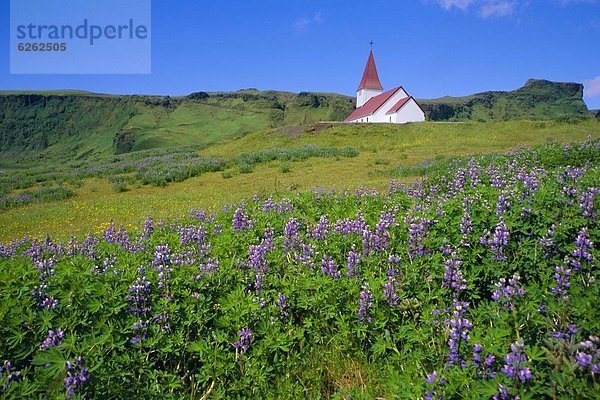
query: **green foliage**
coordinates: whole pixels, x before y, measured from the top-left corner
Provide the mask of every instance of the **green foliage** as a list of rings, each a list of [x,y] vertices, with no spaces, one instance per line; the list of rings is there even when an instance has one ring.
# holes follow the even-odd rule
[[[289,163],[285,162],[280,165],[280,171],[283,173],[287,173],[291,172],[291,167]]]
[[[61,186],[57,187],[42,187],[34,189],[21,191],[18,195],[8,195],[0,196],[0,210],[5,210],[14,207],[34,203],[56,201],[67,199],[75,195],[73,191],[64,187]]]

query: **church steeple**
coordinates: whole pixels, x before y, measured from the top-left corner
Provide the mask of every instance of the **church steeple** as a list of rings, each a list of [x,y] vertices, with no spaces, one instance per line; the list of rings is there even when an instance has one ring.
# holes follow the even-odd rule
[[[365,69],[360,83],[357,92],[363,89],[378,90],[384,90],[379,79],[377,70],[374,59],[372,49],[369,55]]]

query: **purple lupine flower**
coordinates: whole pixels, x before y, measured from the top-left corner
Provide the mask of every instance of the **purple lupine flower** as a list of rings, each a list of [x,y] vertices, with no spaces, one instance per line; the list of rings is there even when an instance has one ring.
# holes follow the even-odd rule
[[[477,376],[483,379],[493,378],[496,377],[496,372],[493,371],[493,365],[495,361],[495,356],[491,354],[484,355],[483,348],[482,344],[476,344],[473,348],[473,352],[472,361],[476,368],[476,372]]]
[[[366,322],[371,323],[372,319],[368,311],[372,308],[373,304],[374,297],[371,292],[367,284],[362,286],[362,290],[359,295],[359,307],[358,314],[359,318],[362,322]]]
[[[354,194],[355,195],[361,197],[375,197],[378,195],[378,191],[374,188],[364,187],[363,188],[359,188],[355,189]]]
[[[157,315],[152,318],[151,320],[153,323],[157,323],[160,328],[162,332],[168,332],[171,330],[169,322],[170,322],[170,316],[167,312],[163,311]],[[147,325],[150,321],[146,321]]]
[[[509,311],[514,311],[516,301],[518,297],[522,297],[526,294],[525,290],[520,285],[520,275],[516,272],[511,279],[501,278],[495,285],[496,290],[492,293],[492,300],[499,302]]]
[[[358,268],[361,263],[361,253],[355,251],[354,244],[349,252],[347,259],[347,277],[358,277]]]
[[[41,247],[34,245],[29,249],[29,256],[34,260],[37,269],[40,273],[39,279],[41,284],[33,288],[32,295],[39,307],[48,310],[54,310],[59,304],[58,300],[52,296],[47,294],[49,278],[55,275],[54,264],[54,259],[51,257],[46,259],[42,258],[41,251],[42,253]]]
[[[470,339],[469,332],[472,328],[471,322],[464,317],[468,309],[468,303],[460,301],[455,299],[453,302],[452,316],[444,321],[447,327],[448,345],[450,351],[448,357],[448,364],[458,365],[462,367],[466,366],[466,362],[462,359],[460,350],[462,345],[466,345]]]
[[[150,301],[151,283],[144,277],[139,277],[128,289],[129,294],[126,299],[129,303],[129,311],[135,316],[141,319],[134,323],[133,327],[134,333],[131,340],[132,345],[142,342],[142,340],[146,338],[146,332],[149,324],[148,322],[151,309]]]
[[[293,205],[289,199],[283,199],[275,205],[275,208],[279,214],[283,214],[292,212],[294,210],[294,206]]]
[[[81,253],[82,255],[91,259],[95,259],[96,257],[95,250],[96,252],[96,247],[99,241],[98,237],[93,236],[89,233],[86,238],[81,247]]]
[[[452,258],[444,261],[445,271],[442,284],[442,287],[448,289],[453,293],[453,297],[457,298],[459,293],[467,288],[466,281],[463,276],[460,267],[462,263],[461,259],[454,254],[452,254]]]
[[[104,236],[107,243],[112,243],[120,245],[123,249],[129,252],[136,252],[142,249],[133,245],[129,236],[127,232],[123,226],[119,226],[117,230],[114,224],[111,220],[105,231]]]
[[[587,171],[588,167],[586,166],[581,168],[566,166],[563,172],[559,173],[557,177],[557,182],[562,185],[562,193],[567,200],[568,205],[573,205],[576,198],[578,194],[578,190],[576,189],[575,185],[581,176]]]
[[[189,226],[182,226],[178,228],[178,234],[180,237],[180,247],[191,243],[201,245],[206,241],[208,235],[207,234],[205,227],[201,226],[187,225]]]
[[[343,220],[336,221],[333,230],[345,236],[351,233],[361,235],[367,226],[366,221],[365,223],[364,215],[359,213],[352,219],[347,218]]]
[[[0,381],[4,381],[3,385],[0,387],[0,391],[4,392],[8,389],[8,385],[12,382],[19,380],[22,376],[21,371],[13,371],[13,367],[10,361],[6,360],[0,366]]]
[[[577,368],[590,372],[594,376],[600,373],[600,339],[596,336],[589,336],[589,340],[578,343],[579,350],[574,357],[577,362]]]
[[[585,217],[590,218],[594,217],[596,214],[594,208],[595,196],[600,192],[599,188],[588,187],[587,191],[584,191],[581,195],[579,201],[579,207],[582,211],[582,215]]]
[[[589,354],[582,352],[577,352],[575,356],[575,360],[577,361],[578,365],[580,368],[584,368],[589,366],[592,364],[593,356]]]
[[[472,233],[473,229],[473,224],[471,214],[471,205],[473,204],[474,200],[467,197],[463,198],[462,206],[463,214],[461,218],[459,228],[462,236],[461,241],[461,246],[468,246],[468,235]]]
[[[178,266],[187,266],[195,264],[198,260],[196,257],[196,252],[191,250],[185,250],[175,253],[171,256],[171,261],[173,265]],[[204,245],[200,246],[203,247]]]
[[[144,222],[142,237],[142,238],[146,239],[150,238],[154,230],[154,226],[152,217],[151,216],[147,216]]]
[[[383,293],[386,301],[390,307],[394,307],[398,304],[397,281],[396,277],[399,272],[392,266],[388,269],[387,276],[387,282],[384,284]]]
[[[322,260],[321,263],[321,271],[323,274],[331,276],[333,278],[338,278],[341,276],[341,272],[338,269],[333,259],[329,256],[325,255]]]
[[[38,280],[43,281],[55,275],[55,270],[54,268],[55,262],[53,258],[49,258],[47,259],[42,259],[36,262],[36,269],[40,272],[40,276]]]
[[[263,286],[262,281],[266,272],[268,269],[268,261],[266,257],[268,252],[273,248],[273,231],[270,227],[265,228],[263,239],[259,245],[250,245],[248,252],[248,261],[244,264],[255,272],[255,282],[252,284],[256,295],[258,296]]]
[[[206,214],[208,213],[203,209],[192,209],[190,212],[190,217],[195,219],[202,223],[209,223],[213,222],[216,215],[214,211],[210,214]]]
[[[66,395],[68,399],[71,399],[76,389],[84,383],[88,382],[90,378],[88,370],[80,356],[73,362],[68,361],[66,365],[67,369],[67,375],[64,381],[64,385],[66,388]]]
[[[496,210],[496,215],[500,216],[501,215],[505,215],[510,208],[511,204],[510,202],[511,198],[510,193],[507,191],[502,191],[502,193],[498,196]]]
[[[67,245],[66,255],[71,257],[77,255],[81,250],[81,246],[78,242],[76,238],[73,236],[71,236]]]
[[[389,244],[390,228],[398,225],[395,219],[395,213],[387,211],[380,214],[379,220],[373,232],[371,232],[367,229],[363,230],[363,251],[366,255],[372,251],[381,252],[385,251]]]
[[[233,345],[236,350],[239,351],[239,354],[244,354],[249,350],[253,334],[250,328],[246,327],[238,331],[239,336],[239,340],[234,343]]]
[[[167,265],[171,263],[171,251],[168,245],[164,245],[160,246],[156,246],[154,250],[154,262],[153,260],[154,265]]]
[[[498,391],[497,395],[492,396],[492,400],[520,400],[520,396],[511,396],[508,388],[500,384],[498,384]]]
[[[404,220],[404,221],[409,227],[408,252],[411,259],[421,257],[429,251],[423,244],[424,239],[429,235],[429,226],[432,221],[425,218],[410,216],[409,213]]]
[[[507,259],[504,253],[504,249],[508,242],[509,236],[509,232],[506,224],[503,217],[500,217],[500,219],[494,230],[493,235],[487,230],[484,231],[484,235],[480,239],[480,243],[489,245],[491,250],[493,254],[492,259],[496,261],[506,261]]]
[[[438,250],[444,255],[449,255],[453,253],[453,249],[451,245],[448,242],[446,238],[443,239],[443,244],[440,246]],[[461,244],[462,246],[462,241]]]
[[[312,244],[301,243],[299,251],[295,255],[295,260],[305,266],[310,268],[314,268],[314,258],[316,254],[316,246]]]
[[[477,186],[481,181],[480,177],[479,177],[481,172],[480,170],[480,166],[477,164],[475,159],[471,158],[468,162],[467,165],[468,169],[467,173],[470,180],[470,185],[472,188]]]
[[[505,364],[500,371],[510,378],[517,378],[523,382],[533,379],[533,375],[530,369],[522,364],[527,363],[527,357],[524,351],[524,344],[522,339],[519,339],[510,345],[511,352],[508,353],[504,358]]]
[[[101,274],[105,275],[110,271],[108,270],[113,270],[116,275],[117,271],[114,268],[114,264],[116,263],[116,259],[114,256],[110,255],[109,256],[105,258],[101,265],[94,265],[94,267],[91,272],[92,274],[97,275]]]
[[[555,224],[552,224],[545,235],[541,238],[538,244],[544,248],[544,256],[547,258],[556,253],[557,251],[553,240],[555,231],[557,227]]]
[[[219,261],[215,258],[209,257],[202,262],[198,265],[198,269],[199,273],[195,277],[196,280],[199,280],[208,275],[219,269]]]
[[[580,231],[576,239],[575,238],[576,249],[572,253],[573,259],[571,263],[575,271],[579,270],[583,261],[591,262],[592,259],[590,251],[593,249],[593,242],[589,239],[588,232],[588,228],[584,226]]]
[[[561,297],[564,299],[568,298],[569,294],[570,286],[570,277],[572,274],[572,269],[564,266],[556,266],[554,270],[555,271],[554,275],[555,285],[552,287],[551,292],[556,295]]]
[[[323,241],[327,239],[330,231],[330,223],[327,215],[321,215],[317,223],[314,228],[313,227],[309,233],[309,237],[310,236],[316,239],[316,240]]]
[[[250,218],[244,211],[244,207],[240,207],[235,210],[232,221],[232,226],[235,231],[240,232],[244,230],[253,228],[253,222]]]
[[[275,203],[272,197],[268,197],[263,203],[262,209],[265,213],[275,209]]]
[[[52,347],[55,346],[59,346],[62,344],[62,340],[64,336],[64,334],[63,330],[59,328],[55,332],[54,330],[50,330],[49,329],[47,338],[44,340],[40,346],[41,351],[42,350],[47,350]]]
[[[430,387],[424,395],[424,400],[443,400],[443,395],[438,392],[445,383],[445,378],[443,375],[439,375],[435,369],[431,374],[426,375],[425,379],[425,383]]]
[[[289,253],[296,252],[298,248],[301,241],[299,233],[300,228],[299,219],[291,217],[288,221],[285,226],[284,233],[284,252]]]
[[[572,335],[576,334],[579,330],[575,324],[568,325],[570,326],[560,328],[557,330],[552,332],[551,335],[553,338],[566,341],[569,341]]]
[[[287,302],[288,298],[282,293],[278,293],[278,296],[277,305],[280,311],[279,310],[280,318],[282,319],[286,318],[289,316],[289,312],[287,311],[289,307],[288,303]]]
[[[151,283],[144,277],[140,277],[129,287],[128,292],[127,301],[130,302],[130,306],[129,311],[133,313],[136,316],[141,316],[146,314],[150,311],[150,307],[148,303],[151,289]]]
[[[158,273],[157,277],[158,279],[157,287],[162,289],[161,297],[174,301],[169,286],[169,277],[172,272],[171,263],[172,265],[172,254],[168,245],[163,245],[161,246],[156,246],[154,250],[154,256],[153,267]]]

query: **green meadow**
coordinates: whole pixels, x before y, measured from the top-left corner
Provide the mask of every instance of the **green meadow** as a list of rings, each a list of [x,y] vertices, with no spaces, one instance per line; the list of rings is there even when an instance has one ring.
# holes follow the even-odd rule
[[[392,179],[407,181],[420,179],[435,169],[444,168],[456,156],[504,152],[517,146],[529,146],[545,142],[583,141],[587,136],[600,137],[600,121],[585,119],[577,122],[543,121],[528,121],[441,123],[430,122],[404,125],[371,125],[309,124],[268,129],[240,136],[226,134],[203,138],[200,145],[184,148],[147,150],[116,156],[99,156],[65,162],[67,155],[3,164],[2,184],[6,195],[12,196],[37,188],[64,188],[72,193],[71,197],[54,200],[46,198],[24,205],[15,205],[0,211],[0,241],[14,240],[23,236],[42,237],[46,234],[62,239],[72,235],[82,237],[89,232],[98,233],[104,230],[110,221],[129,229],[137,230],[149,214],[158,219],[179,218],[198,208],[213,210],[253,195],[289,194],[319,187],[334,188],[340,192],[367,186],[384,190]],[[105,165],[116,165],[123,162],[165,157],[159,166],[162,171],[169,171],[170,154],[176,154],[179,166],[190,163],[190,169],[171,180],[156,182],[148,170],[142,179],[131,169],[117,175],[73,173],[84,167],[101,169]],[[174,145],[190,145],[189,141],[179,140],[186,133],[170,131],[153,136],[167,139]],[[192,169],[192,163],[199,159],[214,162],[209,168]],[[353,156],[336,155],[344,149],[352,149]],[[136,121],[135,129],[144,130],[144,121]],[[304,149],[313,145],[316,150],[307,154]],[[192,112],[180,107],[179,113]],[[142,138],[146,135],[138,133],[135,137]],[[183,115],[178,115],[178,121],[185,119]],[[154,140],[149,133],[147,140]],[[194,125],[185,129],[194,130]]]

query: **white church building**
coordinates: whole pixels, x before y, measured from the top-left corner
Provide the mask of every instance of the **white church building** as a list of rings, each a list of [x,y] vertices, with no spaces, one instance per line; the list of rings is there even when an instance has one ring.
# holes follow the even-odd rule
[[[425,113],[413,97],[408,94],[404,88],[400,86],[386,91],[384,91],[379,79],[372,51],[371,50],[367,62],[361,81],[357,90],[357,99],[356,108],[345,120],[345,122],[354,123],[397,123],[420,122],[425,120]]]

